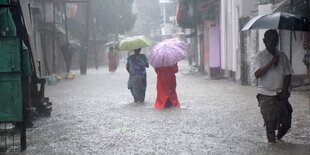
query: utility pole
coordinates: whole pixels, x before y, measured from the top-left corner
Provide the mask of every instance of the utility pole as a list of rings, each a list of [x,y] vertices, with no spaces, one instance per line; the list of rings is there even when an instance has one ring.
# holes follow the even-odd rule
[[[67,10],[66,5],[67,7],[67,3],[65,0],[63,3],[63,9],[65,16],[64,15],[65,29],[65,40],[66,38],[65,42],[66,40],[65,44],[69,43],[68,34],[68,29],[67,14]]]
[[[52,35],[52,57],[53,57],[52,61],[53,59],[52,70],[55,75],[57,72],[57,59],[55,45],[55,40],[56,34],[55,36],[56,28],[56,22],[55,15],[56,17],[55,4],[55,0],[52,1],[53,9],[53,20]]]
[[[97,30],[96,19],[93,15],[93,43],[94,45],[93,44],[94,48],[95,55],[94,53],[95,59],[95,65],[97,71],[98,69],[98,58],[97,45],[97,41],[96,36]]]
[[[80,53],[80,74],[82,75],[86,75],[87,69],[87,62],[89,46],[89,40],[90,22],[91,17],[90,14],[90,0],[87,0],[86,4],[85,17],[85,34],[83,40],[81,44],[82,45],[82,49]]]

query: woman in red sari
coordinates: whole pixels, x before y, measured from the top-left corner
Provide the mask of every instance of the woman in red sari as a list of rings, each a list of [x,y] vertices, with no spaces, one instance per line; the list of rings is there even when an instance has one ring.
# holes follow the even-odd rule
[[[176,107],[180,107],[180,104],[177,97],[176,90],[176,78],[175,73],[179,72],[178,71],[178,67],[176,63],[175,65],[172,66],[155,68],[155,72],[157,73],[157,95],[155,104],[155,108],[160,109],[171,107],[171,106]]]

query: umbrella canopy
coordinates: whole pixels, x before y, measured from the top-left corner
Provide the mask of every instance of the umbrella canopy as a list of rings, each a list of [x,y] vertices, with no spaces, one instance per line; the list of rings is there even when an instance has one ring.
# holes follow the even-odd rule
[[[286,30],[303,31],[310,31],[309,24],[309,23],[306,19],[306,18],[283,12],[279,12],[275,13],[266,15],[260,15],[253,18],[243,27],[242,31],[252,29],[282,29]]]
[[[152,41],[144,36],[132,36],[134,37],[129,37],[122,40],[118,42],[117,46],[116,44],[116,49],[120,51],[127,50],[132,50],[140,48],[146,47],[152,44]]]
[[[73,48],[74,50],[78,50],[82,48],[79,42],[75,40],[70,40],[69,43],[69,48]]]
[[[103,46],[108,47],[113,47],[114,48],[117,44],[119,42],[115,41],[112,41],[107,43]]]
[[[170,66],[175,64],[179,61],[187,57],[187,50],[189,47],[189,45],[183,41],[179,39],[175,38],[171,39],[167,39],[161,42],[154,46],[150,55],[148,59],[150,66],[151,64],[154,68]]]

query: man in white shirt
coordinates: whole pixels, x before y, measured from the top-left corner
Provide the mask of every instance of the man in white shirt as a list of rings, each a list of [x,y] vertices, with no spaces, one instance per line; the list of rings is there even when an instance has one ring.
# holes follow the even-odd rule
[[[257,53],[255,57],[254,64],[254,74],[258,81],[258,92],[257,97],[260,109],[266,126],[267,138],[269,142],[276,142],[276,138],[279,140],[285,135],[291,126],[292,107],[288,101],[289,95],[290,97],[289,87],[291,79],[291,75],[293,72],[292,68],[285,53],[281,52],[277,49],[278,39],[278,34],[276,30],[267,30],[264,35],[264,39],[263,39],[266,49]],[[275,135],[275,130],[279,130],[276,137]]]

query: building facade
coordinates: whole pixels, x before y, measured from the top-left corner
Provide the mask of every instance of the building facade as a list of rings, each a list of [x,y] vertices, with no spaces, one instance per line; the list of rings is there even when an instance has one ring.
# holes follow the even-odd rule
[[[190,0],[180,0],[179,3],[184,6],[183,18],[187,18],[187,21],[183,19],[178,21],[179,25],[184,28],[191,28],[196,34],[192,35],[197,52],[198,61],[197,62],[200,72],[208,76],[212,79],[223,78],[227,78],[239,83],[246,85],[251,85],[255,84],[255,79],[253,75],[252,64],[255,53],[265,48],[262,40],[263,38],[264,30],[255,30],[241,31],[241,30],[245,23],[255,16],[261,14],[268,14],[273,13],[287,1],[266,1],[260,2],[256,0],[196,0],[198,1]],[[306,72],[306,68],[302,61],[305,52],[302,48],[301,32],[294,32],[293,41],[290,43],[290,31],[284,30],[279,30],[280,38],[279,48],[286,53],[288,57],[292,60],[292,66],[295,71],[294,75],[303,76]],[[194,20],[189,19],[190,6],[194,10],[193,12]],[[289,50],[291,44],[294,51]],[[189,24],[190,21],[193,25]]]

